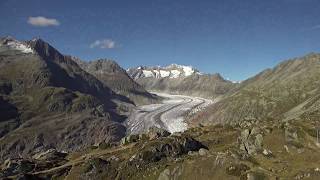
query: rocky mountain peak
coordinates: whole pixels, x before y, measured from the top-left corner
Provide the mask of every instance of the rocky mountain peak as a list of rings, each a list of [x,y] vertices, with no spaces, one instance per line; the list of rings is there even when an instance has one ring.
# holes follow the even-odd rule
[[[172,64],[164,67],[158,66],[152,67],[140,66],[135,68],[131,68],[127,70],[127,72],[133,79],[146,78],[177,78],[186,77],[197,74],[200,75],[202,74],[196,69],[191,66],[187,66],[175,64]]]
[[[36,38],[34,39],[26,42],[30,47],[36,51],[38,55],[39,55],[43,58],[46,59],[48,58],[52,60],[55,59],[63,59],[63,55],[59,53],[60,52],[53,47],[47,42],[43,40],[40,38]]]

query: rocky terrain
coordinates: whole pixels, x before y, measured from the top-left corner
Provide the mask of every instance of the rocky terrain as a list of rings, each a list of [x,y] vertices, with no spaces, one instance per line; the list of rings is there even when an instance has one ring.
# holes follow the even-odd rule
[[[1,177],[5,176],[14,179],[18,178],[49,179],[152,179],[158,180],[177,179],[197,179],[201,180],[214,179],[242,179],[246,180],[259,179],[320,179],[319,156],[319,147],[314,137],[314,132],[310,123],[306,122],[295,122],[279,123],[269,121],[258,124],[251,124],[243,128],[219,125],[193,128],[181,133],[171,134],[164,130],[153,128],[147,133],[138,135],[130,135],[122,139],[118,145],[106,144],[100,144],[76,153],[67,154],[51,150],[35,155],[28,159],[9,159],[2,166]]]
[[[189,66],[184,66],[175,64],[165,67],[142,67],[132,68],[127,70],[128,74],[147,90],[153,91],[164,92],[174,94],[179,94],[206,98],[213,99],[219,98],[225,94],[238,85],[238,83],[234,83],[230,81],[226,80],[219,74],[205,74],[201,73],[197,70]]]
[[[205,75],[190,67],[176,65],[150,68],[144,67],[130,69],[126,72],[113,61],[101,60],[90,62],[83,62],[72,57],[63,55],[43,40],[19,41],[7,37],[0,40],[0,157],[1,163],[0,179],[156,179],[160,180],[177,179],[239,179],[243,180],[268,179],[320,179],[319,134],[319,100],[320,54],[311,54],[283,62],[271,69],[266,70],[240,83],[233,83],[222,78],[219,74]],[[162,92],[163,99],[162,103],[153,95],[143,88]],[[179,95],[165,95],[164,92],[206,97],[211,100]],[[141,106],[134,106],[145,103],[158,103]],[[201,108],[204,102],[206,108]]]
[[[146,104],[155,103],[159,101],[156,96],[151,94],[145,90],[142,86],[137,83],[128,75],[126,71],[119,66],[115,61],[105,59],[101,59],[87,62],[74,57],[71,58],[78,63],[80,67],[89,73],[93,75],[102,82],[109,87],[116,93],[127,97],[136,104],[139,105]]]
[[[234,89],[227,94],[224,99],[208,108],[205,112],[198,114],[198,117],[195,117],[195,121],[202,119],[204,123],[219,123],[238,124],[244,121],[249,120],[259,121],[264,120],[281,120],[285,121],[290,120],[299,120],[310,119],[310,121],[316,121],[319,117],[319,88],[320,83],[319,79],[320,71],[320,54],[310,54],[303,57],[285,61],[281,63],[272,69],[268,69],[249,79],[241,83],[240,86]]]
[[[133,106],[128,98],[114,93],[109,87],[105,85],[92,75],[83,70],[69,57],[63,55],[47,43],[40,39],[35,39],[24,42],[8,37],[0,40],[0,133],[1,161],[3,161],[8,157],[26,157],[31,155],[51,148],[55,148],[61,151],[70,151],[77,150],[94,144],[103,142],[116,141],[125,135],[126,129],[121,123],[130,106]]]

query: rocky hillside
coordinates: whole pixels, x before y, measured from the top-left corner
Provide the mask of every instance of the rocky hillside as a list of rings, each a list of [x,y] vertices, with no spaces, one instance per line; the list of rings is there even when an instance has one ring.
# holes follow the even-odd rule
[[[220,74],[202,74],[197,70],[189,66],[183,66],[174,64],[166,67],[140,67],[127,70],[128,74],[133,78],[141,85],[148,90],[153,91],[165,92],[175,94],[182,94],[187,95],[196,96],[213,99],[222,96],[228,92],[237,85],[237,84],[227,80],[223,79]]]
[[[227,126],[211,126],[194,128],[182,133],[170,134],[162,130],[155,129],[145,134],[128,136],[122,139],[121,144],[115,145],[105,143],[86,149],[81,152],[67,154],[52,149],[45,152],[36,154],[32,157],[27,159],[21,158],[8,160],[1,165],[0,178],[5,177],[15,179],[19,178],[40,179],[93,179],[97,180],[108,179],[137,179],[160,180],[175,179],[192,180],[196,179],[201,180],[215,179],[246,180],[256,179],[260,180],[277,179],[320,179],[319,156],[319,149],[312,126],[308,121],[299,123],[293,122],[283,124],[278,122],[262,122],[258,125],[254,125],[238,128]]]
[[[315,120],[319,118],[319,110],[320,60],[320,54],[310,54],[303,57],[285,61],[281,63],[272,69],[268,69],[245,81],[236,89],[229,93],[226,98],[210,107],[204,112],[195,117],[195,121],[202,119],[207,122],[213,122],[237,124],[247,120],[253,120],[255,121],[281,119],[281,120],[302,119],[306,119],[304,118]]]
[[[88,62],[83,61],[77,58],[73,58],[73,60],[78,63],[81,68],[93,75],[102,82],[109,87],[115,92],[122,95],[127,97],[131,100],[136,104],[147,104],[154,103],[158,101],[157,96],[151,94],[145,90],[142,86],[138,84],[127,74],[125,70],[120,67],[115,61],[103,59],[96,60]]]
[[[51,148],[56,148],[62,151],[70,151],[80,149],[96,143],[119,140],[125,133],[125,128],[120,123],[123,119],[122,115],[129,106],[133,106],[127,98],[116,94],[109,88],[92,75],[83,70],[69,57],[63,55],[47,43],[40,39],[23,42],[8,37],[0,39],[0,133],[1,161],[10,156],[16,157],[20,156],[24,157]]]

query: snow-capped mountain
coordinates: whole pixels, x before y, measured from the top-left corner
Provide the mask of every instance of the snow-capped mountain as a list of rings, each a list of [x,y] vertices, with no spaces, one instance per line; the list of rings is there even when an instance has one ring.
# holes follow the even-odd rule
[[[179,65],[175,64],[171,64],[171,65],[164,67],[159,66],[153,67],[140,66],[136,68],[131,68],[127,70],[127,72],[133,79],[146,78],[174,78],[187,77],[196,74],[201,75],[201,73],[196,69],[190,66]]]
[[[203,74],[198,70],[190,66],[179,65],[175,64],[171,64],[171,65],[164,67],[159,66],[153,67],[140,66],[136,68],[131,68],[127,70],[127,74],[133,78],[136,82],[146,89],[152,91],[156,91],[165,92],[173,94],[180,94],[189,95],[208,98],[214,98],[225,94],[236,85],[236,84],[224,79],[220,74]]]
[[[18,51],[22,53],[34,53],[33,49],[32,49],[28,43],[16,40],[14,38],[10,37],[0,38],[0,52],[1,52],[5,51],[9,49]]]

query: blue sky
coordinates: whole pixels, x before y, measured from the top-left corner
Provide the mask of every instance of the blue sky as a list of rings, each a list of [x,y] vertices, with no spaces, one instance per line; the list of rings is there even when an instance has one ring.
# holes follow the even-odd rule
[[[86,60],[101,58],[107,58],[114,59],[125,68],[141,65],[165,65],[173,63],[191,65],[206,73],[220,73],[226,78],[234,80],[243,80],[268,67],[272,67],[281,61],[286,59],[304,55],[311,52],[320,52],[320,0],[200,0],[106,0],[102,1],[42,0],[0,0],[0,36],[10,35],[18,39],[26,40],[35,37],[40,37],[47,41],[63,53],[74,55]]]

